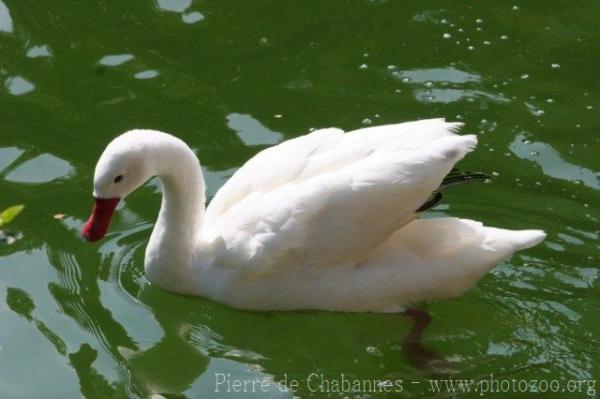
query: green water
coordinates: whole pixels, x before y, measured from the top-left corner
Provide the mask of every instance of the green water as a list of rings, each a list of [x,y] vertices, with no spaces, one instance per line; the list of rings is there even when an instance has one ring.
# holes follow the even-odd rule
[[[129,197],[118,211],[106,239],[98,244],[84,242],[77,231],[90,212],[93,167],[104,146],[116,135],[131,128],[154,128],[178,135],[198,151],[212,195],[243,162],[264,147],[319,127],[336,126],[346,129],[432,117],[465,121],[465,131],[478,134],[480,145],[460,166],[497,175],[493,183],[456,187],[433,214],[471,218],[504,228],[540,228],[549,232],[546,242],[500,265],[462,298],[427,304],[433,319],[422,341],[451,365],[453,379],[491,379],[558,380],[563,390],[570,379],[600,379],[600,286],[598,266],[600,78],[600,4],[596,1],[481,1],[218,1],[184,0],[131,1],[0,0],[0,208],[23,202],[27,209],[8,228],[24,237],[11,245],[0,244],[0,398],[138,398],[161,392],[166,397],[293,397],[272,382],[267,393],[247,388],[245,394],[214,392],[221,372],[232,379],[268,381],[299,380],[299,397],[455,397],[450,392],[428,393],[431,370],[417,365],[401,345],[413,322],[402,315],[355,315],[320,312],[256,313],[237,311],[200,298],[176,296],[149,285],[143,275],[143,253],[161,198],[152,182]],[[328,378],[403,380],[402,394],[313,392],[307,381],[312,372]],[[587,382],[575,393],[529,394],[534,397],[599,397]],[[524,397],[518,393],[494,393],[485,397]]]

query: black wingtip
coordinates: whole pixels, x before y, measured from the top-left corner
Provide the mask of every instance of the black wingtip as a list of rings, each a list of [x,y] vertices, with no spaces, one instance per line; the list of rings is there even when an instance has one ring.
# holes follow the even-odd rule
[[[423,212],[431,209],[437,206],[442,201],[442,195],[441,191],[447,188],[457,185],[473,181],[483,181],[493,178],[491,176],[481,172],[462,172],[454,168],[443,180],[440,186],[425,203],[418,208],[416,212]]]
[[[438,191],[433,194],[431,198],[418,208],[416,212],[422,212],[426,211],[435,207],[441,202],[442,198],[442,193]]]
[[[493,177],[489,175],[481,172],[462,172],[455,170],[453,170],[444,178],[441,184],[439,189],[444,189],[456,185],[472,181],[478,181],[490,179]]]

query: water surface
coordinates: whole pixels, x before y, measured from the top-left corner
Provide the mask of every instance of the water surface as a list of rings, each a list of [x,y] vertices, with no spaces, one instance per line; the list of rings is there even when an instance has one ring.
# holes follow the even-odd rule
[[[394,394],[311,393],[305,381],[314,372],[336,380],[343,373],[351,379],[405,380],[404,397],[453,397],[449,394],[427,392],[431,370],[418,366],[401,345],[413,322],[400,315],[356,315],[319,312],[253,313],[234,310],[203,299],[173,295],[150,285],[143,276],[143,253],[161,198],[154,181],[132,195],[120,206],[107,239],[94,245],[84,242],[77,231],[90,210],[93,167],[104,146],[119,133],[132,128],[153,128],[173,133],[188,142],[200,156],[211,196],[240,165],[263,148],[319,127],[337,126],[346,129],[432,117],[464,121],[466,131],[478,134],[480,145],[460,166],[495,174],[494,183],[456,187],[434,213],[475,219],[504,228],[540,228],[549,232],[546,242],[501,264],[466,295],[453,300],[431,302],[427,307],[433,320],[422,341],[450,364],[452,378],[485,379],[492,373],[499,378],[560,380],[600,378],[599,268],[599,202],[600,48],[598,44],[599,4],[594,1],[513,2],[371,1],[227,1],[165,0],[134,2],[101,0],[92,2],[0,0],[0,208],[23,202],[27,208],[9,228],[24,237],[0,250],[0,396],[8,398],[142,398],[158,392],[167,397],[242,397],[214,392],[219,373],[243,380],[271,381],[268,394],[247,392],[244,397],[293,397],[276,383],[287,378],[302,381],[297,395],[321,397],[398,397]],[[580,393],[554,393],[554,397],[598,397],[585,387]]]

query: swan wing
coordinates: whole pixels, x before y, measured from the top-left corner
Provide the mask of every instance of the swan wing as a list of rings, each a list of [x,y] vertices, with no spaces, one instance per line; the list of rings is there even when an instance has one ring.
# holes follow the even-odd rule
[[[462,125],[455,123],[446,123],[443,118],[361,129],[347,134],[338,129],[322,129],[264,150],[245,164],[216,195],[207,210],[204,233],[208,239],[222,237],[231,253],[237,253],[241,264],[258,274],[277,270],[288,264],[320,265],[362,260],[372,250],[383,243],[397,230],[415,218],[415,212],[441,183],[444,177],[460,159],[476,145],[476,139],[473,135],[460,136],[453,133]]]

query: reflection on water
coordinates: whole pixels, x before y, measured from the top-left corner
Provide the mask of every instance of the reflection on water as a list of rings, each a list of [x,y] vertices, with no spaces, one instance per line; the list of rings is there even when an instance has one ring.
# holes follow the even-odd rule
[[[272,145],[282,141],[282,135],[269,129],[250,115],[235,113],[231,113],[227,117],[228,126],[236,132],[245,145]]]
[[[472,102],[486,100],[490,100],[499,103],[510,101],[506,97],[499,95],[492,94],[477,90],[447,89],[425,89],[423,90],[415,90],[415,97],[418,101],[425,102],[432,102],[447,103],[456,102],[462,100],[466,100]]]
[[[25,161],[14,167],[7,175],[5,179],[9,181],[21,183],[43,183],[50,182],[57,179],[68,177],[74,173],[74,167],[67,162],[51,154],[42,154]]]
[[[159,8],[164,11],[177,13],[181,13],[181,18],[184,23],[189,24],[193,24],[198,22],[204,20],[205,16],[202,12],[196,11],[186,12],[192,4],[192,0],[156,0]]]
[[[192,4],[192,0],[157,0],[157,4],[162,10],[176,12],[183,12],[189,8]]]
[[[35,305],[30,296],[23,289],[8,287],[6,293],[6,303],[11,310],[33,323],[40,333],[46,337],[55,347],[58,352],[62,355],[66,355],[66,346],[63,340],[45,325],[43,321],[39,320],[32,315]]]
[[[0,148],[0,172],[2,172],[10,165],[21,156],[25,151],[16,147],[6,147],[4,148]]]
[[[381,361],[379,355],[373,358],[371,347],[382,345],[389,339],[387,331],[395,331],[393,340],[400,344],[410,322],[399,316],[384,317],[383,323],[373,329],[358,321],[364,318],[371,319],[378,316],[324,314],[322,320],[317,313],[274,314],[237,311],[200,299],[172,294],[148,285],[140,269],[146,237],[132,232],[131,223],[116,223],[114,227],[119,238],[103,245],[103,251],[65,246],[64,237],[48,238],[46,260],[39,251],[34,266],[24,266],[27,262],[0,262],[2,268],[21,266],[20,272],[50,281],[46,290],[36,282],[26,284],[27,289],[10,286],[23,279],[13,270],[13,280],[0,282],[0,291],[6,285],[6,303],[11,310],[26,320],[52,345],[64,364],[72,366],[78,381],[79,390],[87,397],[103,397],[128,393],[138,397],[148,397],[152,394],[185,394],[193,398],[214,392],[217,375],[229,374],[233,377],[267,379],[273,397],[293,397],[278,382],[286,379],[288,371],[295,378],[306,378],[313,362],[313,354],[326,344],[332,352],[332,364],[323,367],[324,372],[343,366],[345,372],[360,373],[363,365]],[[341,322],[334,330],[345,331],[345,340],[333,344],[321,331],[333,322]],[[48,292],[53,301],[44,300],[44,308],[58,306],[61,312],[35,311],[36,304],[47,297]],[[75,330],[64,325],[65,317],[75,322],[79,328]],[[392,372],[393,367],[381,364],[383,374]],[[119,213],[126,212],[132,220],[135,212],[123,208]],[[78,233],[69,229],[61,234],[74,235]],[[62,388],[63,394],[71,389],[68,384]],[[289,354],[285,357],[279,355],[283,349]],[[53,274],[52,278],[45,277],[44,273]],[[360,362],[355,362],[356,358],[365,358]],[[295,360],[290,364],[288,355]],[[12,386],[4,392],[12,392]],[[26,289],[36,294],[31,296]]]
[[[9,77],[5,82],[5,86],[10,94],[18,96],[31,92],[35,89],[35,85],[23,77],[21,76],[15,76],[13,77]]]
[[[28,49],[26,54],[28,58],[48,57],[52,55],[50,48],[46,45],[42,45],[40,46],[34,46]]]
[[[520,158],[529,160],[538,164],[546,175],[576,183],[580,182],[589,187],[596,189],[600,189],[600,176],[595,172],[587,168],[570,163],[563,159],[558,151],[553,148],[549,144],[541,142],[532,142],[528,140],[521,134],[517,135],[509,146],[512,152]]]
[[[151,79],[157,77],[159,74],[159,72],[155,70],[145,70],[147,71],[142,71],[135,74],[134,77],[134,78],[139,79]]]
[[[203,14],[197,11],[195,11],[182,15],[182,19],[185,23],[192,24],[200,21],[204,19],[205,18]]]
[[[525,105],[526,107],[532,115],[537,116],[541,116],[545,114],[545,112],[543,109],[532,104],[527,102],[525,102]]]
[[[453,67],[448,67],[444,68],[440,68],[418,69],[393,72],[394,76],[406,82],[424,83],[429,82],[465,83],[472,82],[477,83],[481,81],[481,77],[477,74],[462,71]]]
[[[510,100],[503,95],[488,93],[480,89],[481,76],[477,74],[466,72],[452,66],[444,68],[412,69],[412,70],[393,71],[392,75],[403,83],[413,87],[420,86],[414,89],[414,96],[418,101],[426,103],[450,103],[465,100],[469,102],[482,101],[488,100],[499,103],[509,102]],[[395,68],[387,68],[392,70]]]
[[[234,174],[237,168],[232,168],[224,170],[213,170],[205,168],[204,167],[203,172],[205,180],[207,193],[207,197],[210,198],[214,197],[219,188]]]
[[[309,374],[425,382],[430,371],[415,366],[402,346],[413,322],[399,315],[355,315],[320,312],[258,313],[237,311],[202,299],[169,294],[147,283],[143,271],[144,249],[161,202],[157,181],[152,181],[120,203],[107,238],[99,244],[84,243],[78,230],[90,211],[93,167],[104,146],[120,132],[134,128],[152,128],[175,133],[195,148],[206,176],[209,198],[249,158],[259,150],[315,128],[333,126],[351,130],[365,121],[375,124],[441,116],[465,122],[465,132],[477,132],[481,145],[464,160],[464,169],[500,173],[491,184],[455,188],[435,211],[435,216],[461,216],[508,228],[541,227],[549,233],[547,243],[505,261],[462,298],[427,304],[433,320],[423,336],[423,344],[450,362],[457,378],[486,378],[491,374],[524,379],[565,379],[599,377],[600,332],[597,320],[599,272],[597,114],[600,104],[598,85],[597,6],[586,0],[578,7],[496,3],[477,8],[458,2],[434,6],[420,2],[358,1],[297,2],[292,9],[286,2],[204,2],[189,0],[157,0],[153,2],[70,2],[59,0],[50,5],[0,0],[0,121],[0,207],[25,202],[27,210],[8,226],[24,234],[14,245],[0,245],[0,397],[146,398],[157,392],[168,398],[215,397],[216,374],[230,374],[231,378],[267,380],[271,397],[293,397],[278,384],[287,376],[305,382]],[[432,397],[421,387],[407,387],[406,397]],[[315,397],[345,397],[340,392]],[[111,21],[110,29],[97,21]],[[305,387],[298,396],[310,396]]]
[[[8,9],[2,0],[0,0],[0,32],[7,32],[11,33],[13,30],[13,22],[10,13]]]
[[[115,55],[108,55],[101,58],[99,62],[101,65],[112,66],[116,66],[121,65],[133,59],[135,57],[131,54],[117,54]]]

